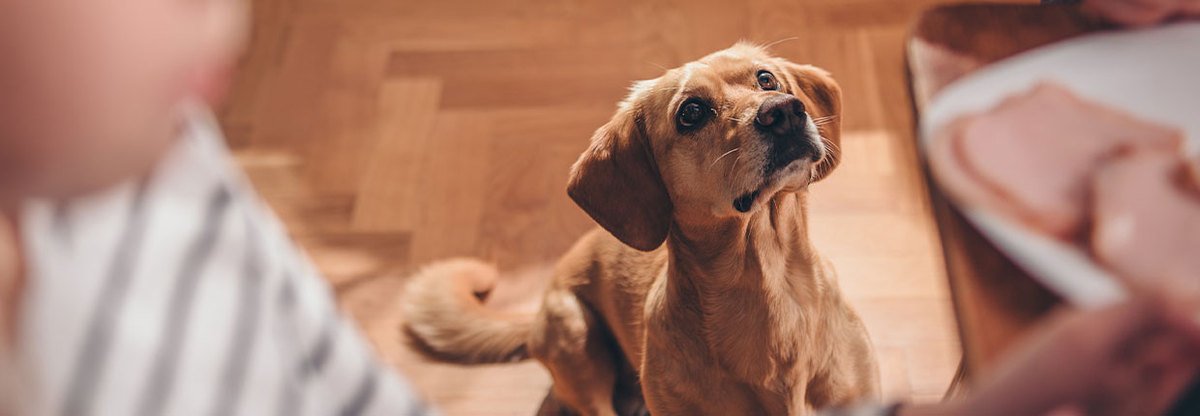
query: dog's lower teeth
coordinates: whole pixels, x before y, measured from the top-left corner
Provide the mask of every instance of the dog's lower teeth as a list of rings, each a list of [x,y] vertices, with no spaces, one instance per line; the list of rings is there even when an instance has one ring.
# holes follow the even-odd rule
[[[743,213],[747,212],[752,208],[757,192],[754,192],[740,197],[733,201],[733,205],[736,210]]]

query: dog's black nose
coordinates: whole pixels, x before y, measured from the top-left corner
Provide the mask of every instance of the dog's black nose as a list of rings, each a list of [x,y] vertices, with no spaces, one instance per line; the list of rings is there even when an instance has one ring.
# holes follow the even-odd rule
[[[768,98],[761,104],[754,122],[759,129],[777,136],[789,136],[803,131],[805,127],[806,116],[804,104],[796,96],[785,94],[777,94]]]
[[[770,145],[769,157],[768,162],[764,167],[765,171],[769,173],[786,166],[803,157],[816,157],[816,148],[806,133],[807,114],[803,103],[795,96],[784,94],[777,94],[766,99],[760,106],[755,122],[758,129],[765,133],[763,137]]]

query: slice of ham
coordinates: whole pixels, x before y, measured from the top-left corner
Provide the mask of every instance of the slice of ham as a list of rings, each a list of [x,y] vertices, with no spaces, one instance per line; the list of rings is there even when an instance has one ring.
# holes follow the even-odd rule
[[[942,130],[930,149],[930,163],[939,182],[962,203],[982,206],[1015,218],[1045,233],[1067,240],[1078,238],[1086,221],[1088,180],[1100,163],[1122,149],[1137,148],[1153,148],[1177,154],[1182,146],[1182,137],[1177,130],[1137,119],[1122,112],[1082,100],[1063,87],[1043,83],[1024,94],[1009,98],[988,112],[959,119]]]
[[[1122,276],[1143,281],[1165,279],[1200,284],[1200,256],[1196,253],[1200,244],[1200,197],[1193,174],[1197,166],[1191,165],[1177,154],[1151,151],[1137,151],[1114,159],[1099,169],[1092,181],[1094,200],[1094,222],[1091,239],[1094,256],[1098,261]]]

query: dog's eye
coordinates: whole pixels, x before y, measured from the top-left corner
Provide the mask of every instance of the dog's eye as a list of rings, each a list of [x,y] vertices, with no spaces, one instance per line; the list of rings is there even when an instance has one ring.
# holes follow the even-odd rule
[[[763,70],[758,72],[757,77],[757,81],[759,86],[762,90],[773,91],[778,90],[779,88],[778,80],[776,78],[771,72]]]
[[[678,122],[681,127],[688,128],[698,125],[704,121],[708,114],[703,104],[695,101],[691,101],[684,104],[678,112]]]

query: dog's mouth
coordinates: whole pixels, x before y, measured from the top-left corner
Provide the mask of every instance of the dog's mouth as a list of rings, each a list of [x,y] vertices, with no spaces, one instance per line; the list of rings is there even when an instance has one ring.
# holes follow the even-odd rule
[[[747,213],[753,209],[761,199],[768,199],[772,197],[777,193],[785,188],[782,184],[786,178],[801,171],[799,168],[801,164],[793,162],[794,163],[789,165],[763,180],[762,184],[752,190],[741,195],[734,199],[732,204],[734,209],[741,213]]]
[[[764,178],[762,184],[752,190],[741,195],[732,201],[734,209],[741,213],[746,213],[752,210],[757,203],[764,197],[768,198],[779,192],[785,187],[781,185],[788,177],[805,172],[810,171],[815,164],[801,163],[801,159],[797,159],[785,166],[777,170]],[[802,166],[808,166],[810,169],[801,169]]]
[[[745,213],[750,211],[761,191],[760,190],[756,190],[739,197],[733,201],[733,206],[738,212]]]
[[[768,161],[761,184],[750,191],[742,194],[733,200],[732,205],[734,209],[741,213],[747,213],[752,210],[762,197],[770,197],[785,188],[786,179],[796,175],[806,175],[810,178],[815,174],[814,170],[825,157],[824,152],[819,150],[815,150],[809,154],[805,154],[790,158],[787,162]],[[803,184],[808,185],[809,180],[805,180]]]
[[[763,167],[763,173],[764,177],[769,177],[773,174],[788,167],[797,161],[804,158],[810,159],[814,163],[823,158],[823,153],[816,141],[804,135],[796,139],[792,139],[793,143],[785,146],[781,145],[775,145],[770,153],[767,162]],[[818,136],[816,140],[820,140]]]

